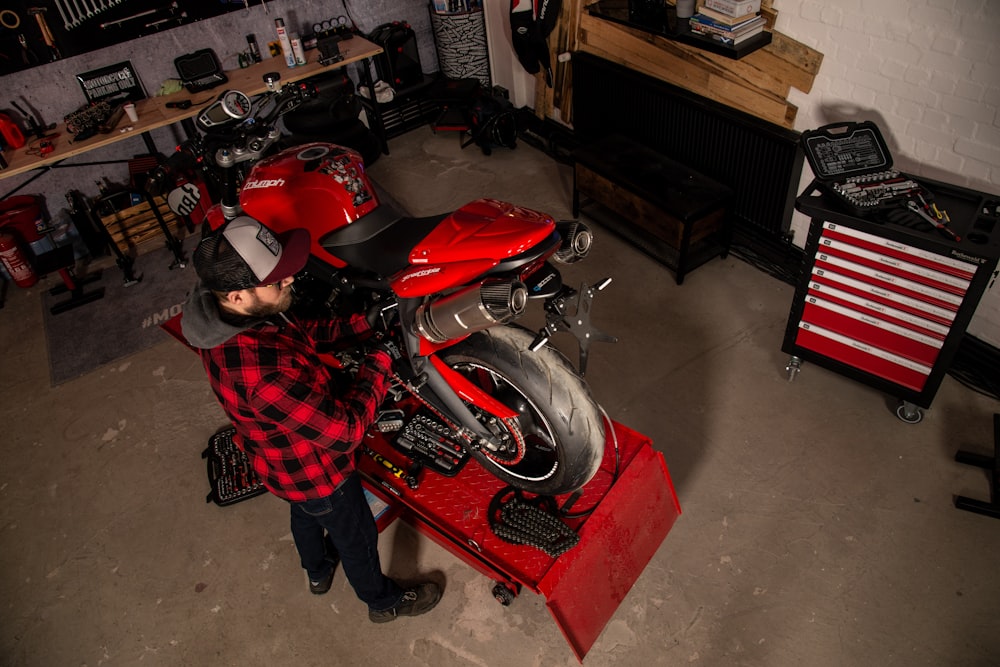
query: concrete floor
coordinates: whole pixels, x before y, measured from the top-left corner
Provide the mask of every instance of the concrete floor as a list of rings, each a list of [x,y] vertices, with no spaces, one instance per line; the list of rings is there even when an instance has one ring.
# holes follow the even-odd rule
[[[947,378],[921,424],[905,425],[890,412],[886,396],[808,363],[794,382],[787,382],[780,345],[793,289],[737,259],[715,260],[691,273],[679,288],[668,271],[600,228],[593,255],[567,272],[570,285],[611,275],[615,281],[594,305],[594,321],[621,338],[619,344],[594,346],[588,375],[597,397],[613,418],[652,438],[669,466],[684,512],[590,652],[585,665],[977,667],[1000,664],[1000,522],[952,508],[953,493],[988,497],[984,472],[953,462],[958,447],[991,453],[993,402]],[[382,535],[384,566],[403,580],[428,574],[448,582],[443,602],[429,615],[376,627],[339,574],[326,597],[310,596],[292,544],[285,503],[268,495],[224,509],[204,502],[207,484],[200,452],[223,420],[196,356],[171,339],[57,388],[50,388],[39,299],[50,278],[35,289],[10,291],[0,318],[0,453],[0,663],[7,665],[336,665],[548,667],[578,664],[539,596],[527,590],[505,609],[492,599],[490,581],[399,521]],[[571,172],[525,144],[484,157],[475,147],[460,151],[457,136],[422,129],[390,141],[391,155],[380,159],[370,171],[414,215],[441,212],[484,194],[569,217]]]

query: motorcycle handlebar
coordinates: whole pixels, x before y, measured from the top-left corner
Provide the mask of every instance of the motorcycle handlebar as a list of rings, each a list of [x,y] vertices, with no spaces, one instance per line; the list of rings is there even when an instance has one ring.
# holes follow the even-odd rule
[[[282,115],[296,108],[308,99],[318,95],[318,86],[307,82],[288,83],[274,94],[272,110],[257,120],[269,126]]]

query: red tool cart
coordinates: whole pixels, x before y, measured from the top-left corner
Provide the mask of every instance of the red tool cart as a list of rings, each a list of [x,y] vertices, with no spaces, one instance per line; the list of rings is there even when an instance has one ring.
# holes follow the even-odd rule
[[[494,582],[493,594],[501,604],[508,605],[522,587],[545,596],[546,604],[577,658],[582,660],[670,530],[681,511],[664,459],[648,438],[616,422],[610,432],[601,468],[572,505],[567,522],[580,537],[577,544],[555,559],[536,547],[508,543],[495,535],[489,522],[490,504],[506,485],[471,459],[457,475],[450,478],[425,470],[415,490],[391,473],[390,464],[404,469],[403,457],[380,433],[371,437],[368,445],[373,455],[362,457],[359,467],[369,489],[392,506],[380,523],[400,517]],[[563,507],[569,499],[561,495],[554,500]]]
[[[796,209],[812,217],[803,262],[781,349],[791,355],[786,371],[793,380],[804,358],[901,399],[895,413],[902,420],[912,424],[922,420],[921,408],[929,408],[980,300],[994,276],[1000,249],[1000,197],[928,179],[918,179],[892,169],[892,160],[877,128],[870,122],[828,126],[803,134],[803,144],[816,178],[796,200]]]

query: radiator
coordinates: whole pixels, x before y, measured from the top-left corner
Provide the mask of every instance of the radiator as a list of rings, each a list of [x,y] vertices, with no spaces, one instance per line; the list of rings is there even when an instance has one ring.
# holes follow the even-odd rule
[[[782,241],[789,229],[803,162],[798,133],[718,103],[681,88],[587,53],[579,52],[573,54],[573,125],[576,138],[582,145],[612,133],[625,134],[733,189],[735,196],[732,220],[735,232],[742,236],[763,236],[762,241]]]

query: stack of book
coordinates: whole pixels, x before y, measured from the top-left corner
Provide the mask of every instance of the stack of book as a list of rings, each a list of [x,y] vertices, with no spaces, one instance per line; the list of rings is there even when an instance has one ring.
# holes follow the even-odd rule
[[[760,0],[701,0],[697,12],[689,20],[689,26],[691,31],[714,39],[727,45],[736,45],[763,32],[766,21],[760,14]]]

